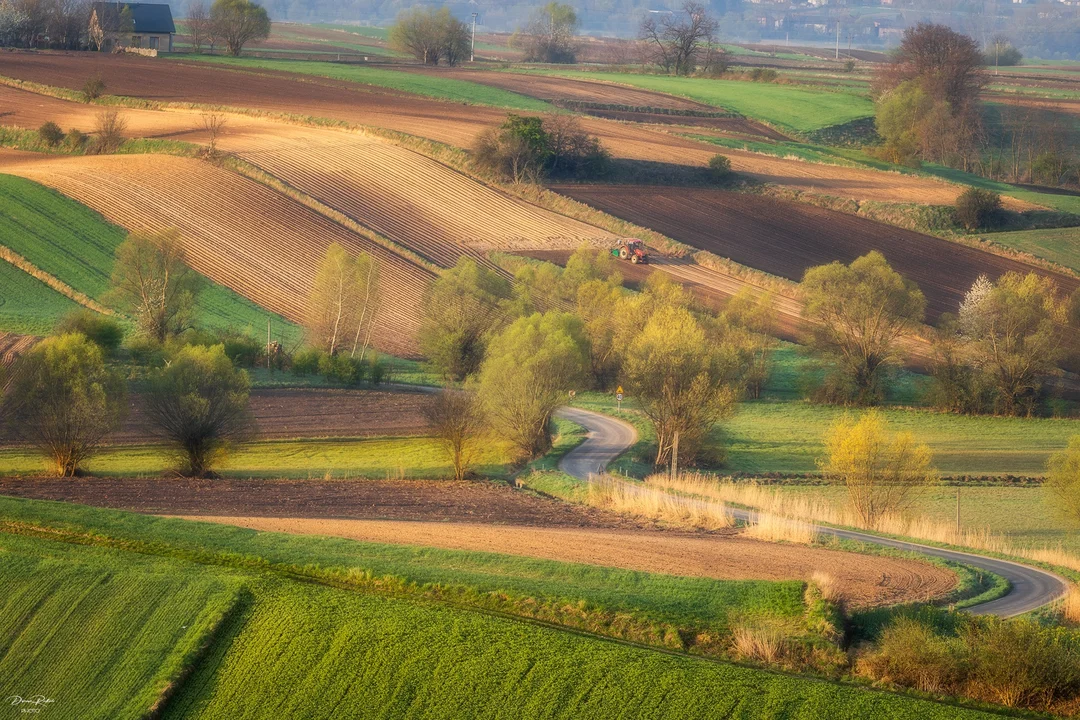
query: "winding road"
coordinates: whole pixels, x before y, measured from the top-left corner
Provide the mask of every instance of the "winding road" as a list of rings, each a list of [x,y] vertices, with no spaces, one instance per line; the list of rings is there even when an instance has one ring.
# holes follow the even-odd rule
[[[827,527],[818,527],[822,534],[933,556],[988,571],[1006,578],[1011,586],[1009,592],[999,598],[968,608],[969,613],[1010,617],[1031,611],[1055,601],[1066,592],[1067,582],[1054,573],[1018,563],[996,558],[886,538],[856,531]],[[558,410],[559,416],[583,426],[588,432],[586,440],[564,457],[559,466],[563,472],[580,479],[587,479],[590,474],[602,472],[606,465],[636,442],[637,432],[628,423],[591,411],[568,407]],[[735,517],[744,520],[752,519],[754,511],[733,509]]]

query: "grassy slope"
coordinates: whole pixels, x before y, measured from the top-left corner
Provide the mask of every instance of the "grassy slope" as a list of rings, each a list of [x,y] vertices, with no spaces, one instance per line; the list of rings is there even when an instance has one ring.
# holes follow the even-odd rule
[[[740,81],[583,71],[543,70],[543,74],[604,80],[685,97],[723,109],[735,111],[748,117],[764,121],[779,128],[800,132],[808,132],[873,115],[873,105],[867,98],[844,93],[818,92],[794,86]]]
[[[294,478],[421,478],[444,477],[452,474],[445,452],[435,439],[421,437],[396,438],[272,440],[245,444],[223,462],[219,469],[222,475],[234,477]],[[85,464],[91,473],[114,476],[138,476],[157,475],[172,467],[172,460],[160,446],[139,445],[108,448]],[[47,468],[39,453],[28,450],[8,448],[0,451],[0,475],[39,475]],[[487,446],[478,458],[476,470],[488,477],[507,477],[510,471],[509,460],[505,445]]]
[[[250,600],[242,615],[227,623],[210,652],[164,710],[168,718],[324,718],[370,716],[375,708],[379,717],[590,718],[819,718],[823,717],[958,718],[990,718],[992,714],[869,690],[652,651],[459,609],[274,578],[250,572],[244,582]],[[7,655],[15,666],[50,675],[61,689],[95,678],[103,649],[128,662],[154,662],[108,632],[108,619],[121,611],[114,603],[86,602],[55,624],[53,637],[69,634],[63,649],[80,642],[96,652],[74,654],[60,667],[51,656],[23,652]],[[0,542],[32,556],[64,555],[67,569],[103,552],[92,548],[0,535]],[[189,565],[110,551],[116,568],[175,565],[174,577],[182,577]],[[208,565],[198,575],[203,582],[240,577],[239,573]],[[55,571],[36,572],[28,565],[27,585],[38,588],[55,580]],[[76,696],[68,707],[83,717],[99,717],[82,711],[83,698]],[[22,519],[33,519],[35,503],[22,503]],[[168,615],[174,624],[185,615],[162,609],[156,616]],[[109,693],[132,695],[139,691],[109,686]],[[137,717],[137,713],[113,712],[105,718]]]
[[[553,108],[548,103],[511,92],[467,81],[425,75],[370,66],[344,65],[322,62],[243,58],[230,58],[218,56],[192,56],[184,59],[211,62],[232,67],[253,70],[263,69],[285,71],[383,87],[449,101],[507,108],[535,112],[546,112]]]
[[[42,716],[110,720],[144,717],[163,691],[179,674],[191,653],[199,647],[235,601],[240,586],[222,573],[208,574],[189,564],[0,534],[0,584],[5,588],[0,604],[0,696],[41,694],[55,701]]]
[[[54,290],[35,278],[0,259],[0,331],[7,331],[25,334],[42,335],[47,334],[55,324],[57,320],[66,314],[81,307],[72,300]]]
[[[1025,252],[1040,258],[1080,271],[1080,227],[1050,229],[986,234],[982,235],[983,239],[1020,251]]]
[[[41,269],[94,299],[99,299],[108,291],[116,247],[126,238],[126,231],[107,222],[96,212],[61,194],[31,181],[0,174],[0,242]],[[269,312],[225,287],[206,281],[197,303],[197,313],[200,321],[213,328],[233,328],[263,334]],[[289,347],[301,337],[301,328],[276,315],[271,315],[278,330],[276,334]]]

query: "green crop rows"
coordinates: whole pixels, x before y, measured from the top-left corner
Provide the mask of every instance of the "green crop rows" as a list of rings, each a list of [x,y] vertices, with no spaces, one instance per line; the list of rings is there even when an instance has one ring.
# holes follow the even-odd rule
[[[80,307],[77,303],[49,287],[42,282],[0,259],[0,331],[7,331],[25,334],[47,334],[59,318]]]

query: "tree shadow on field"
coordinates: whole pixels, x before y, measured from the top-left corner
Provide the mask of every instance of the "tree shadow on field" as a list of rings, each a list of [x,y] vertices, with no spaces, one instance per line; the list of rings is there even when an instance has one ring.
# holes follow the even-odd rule
[[[744,188],[754,184],[752,180],[736,173],[729,173],[721,180],[707,167],[647,160],[613,159],[610,164],[610,172],[602,178],[590,178],[581,182],[595,184],[671,185],[682,186],[711,187],[726,189]],[[560,179],[560,183],[573,183],[573,180]]]

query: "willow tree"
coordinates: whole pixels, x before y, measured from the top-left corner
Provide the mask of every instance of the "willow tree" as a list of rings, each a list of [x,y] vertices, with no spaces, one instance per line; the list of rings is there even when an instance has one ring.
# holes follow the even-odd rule
[[[186,263],[186,254],[176,230],[168,230],[154,234],[132,233],[117,249],[112,278],[112,288],[107,296],[108,300],[133,317],[140,332],[158,343],[193,326],[196,299],[202,280]]]

